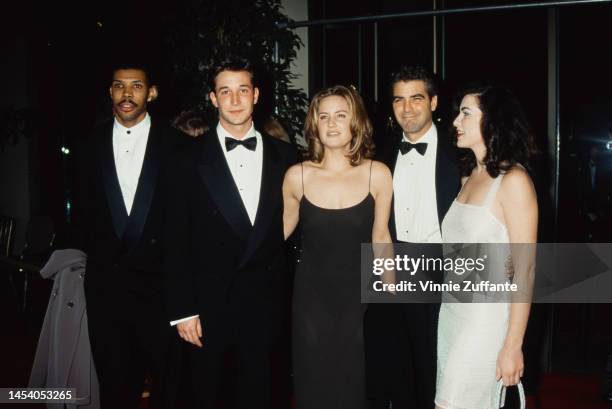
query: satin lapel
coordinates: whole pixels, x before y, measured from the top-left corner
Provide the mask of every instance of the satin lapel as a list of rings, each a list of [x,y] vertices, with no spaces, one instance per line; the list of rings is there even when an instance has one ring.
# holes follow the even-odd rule
[[[401,143],[401,137],[396,135],[392,144],[392,148],[385,159],[385,161],[390,170],[393,176],[394,172],[398,155],[400,143]]]
[[[161,164],[161,139],[160,130],[152,119],[146,149],[132,208],[127,223],[123,238],[123,244],[128,250],[134,247],[138,243],[145,225],[152,202]]]
[[[230,225],[240,237],[246,240],[251,232],[252,228],[246,209],[243,203],[218,140],[217,133],[214,131],[201,137],[205,138],[202,145],[204,158],[202,163],[197,167],[200,175],[208,189],[211,197],[214,201],[219,211]]]
[[[118,179],[114,158],[112,138],[113,130],[113,122],[100,136],[99,145],[97,149],[102,171],[102,177],[108,205],[111,215],[113,225],[117,238],[121,239],[123,235],[127,221],[128,216]],[[90,182],[95,184],[95,181]]]
[[[280,155],[266,135],[263,135],[263,152],[262,175],[259,200],[255,223],[240,264],[240,268],[246,263],[256,250],[261,242],[265,237],[271,222],[279,209],[282,204],[282,184],[285,169],[281,161]],[[279,232],[280,238],[283,232]]]

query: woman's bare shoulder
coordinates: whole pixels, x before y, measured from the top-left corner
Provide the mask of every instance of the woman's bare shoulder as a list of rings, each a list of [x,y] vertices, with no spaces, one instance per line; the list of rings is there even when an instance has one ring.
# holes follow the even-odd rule
[[[522,166],[518,165],[513,167],[505,173],[500,186],[500,193],[502,198],[506,198],[516,200],[526,199],[535,196],[535,189],[531,178],[527,170]]]
[[[287,169],[285,174],[285,178],[292,178],[296,176],[296,175],[300,175],[302,171],[302,163],[298,163],[291,166]]]
[[[303,169],[302,164],[298,163],[288,168],[285,174],[284,179],[284,185],[292,188],[296,188],[301,185],[303,176]]]
[[[501,184],[501,188],[510,190],[514,188],[529,188],[533,186],[532,180],[527,170],[523,166],[518,165],[514,166],[504,174],[503,179]]]
[[[372,193],[376,196],[376,192],[387,192],[392,191],[393,187],[392,175],[390,170],[384,163],[377,161],[372,161],[371,166],[371,189]]]
[[[387,165],[382,162],[374,160],[372,160],[371,165],[372,175],[373,179],[374,177],[381,178],[390,178],[392,177],[391,172]]]

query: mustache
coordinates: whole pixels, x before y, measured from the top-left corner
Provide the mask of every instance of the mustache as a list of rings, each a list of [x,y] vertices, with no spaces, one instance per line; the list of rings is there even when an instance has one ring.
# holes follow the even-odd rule
[[[128,98],[124,99],[123,99],[116,105],[122,105],[120,104],[128,103],[134,106],[134,107],[138,107],[138,104],[136,103],[132,100]]]

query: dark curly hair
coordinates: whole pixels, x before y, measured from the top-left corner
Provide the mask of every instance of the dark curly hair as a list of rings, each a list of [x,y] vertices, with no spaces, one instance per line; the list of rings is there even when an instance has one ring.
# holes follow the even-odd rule
[[[487,172],[490,176],[495,178],[501,173],[505,173],[518,164],[522,165],[529,170],[532,158],[537,152],[534,135],[521,105],[518,100],[508,88],[499,85],[487,84],[472,84],[464,89],[459,95],[455,102],[455,112],[458,112],[462,98],[466,95],[473,95],[477,97],[482,116],[480,127],[486,149],[484,160]],[[469,149],[462,149],[459,164],[459,168],[462,176],[469,176],[476,165],[476,159],[473,152]]]

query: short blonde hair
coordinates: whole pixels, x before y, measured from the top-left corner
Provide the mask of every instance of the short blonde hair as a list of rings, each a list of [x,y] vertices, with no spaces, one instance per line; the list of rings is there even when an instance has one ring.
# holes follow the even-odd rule
[[[324,147],[321,142],[319,137],[317,124],[320,104],[323,99],[332,96],[339,96],[345,99],[352,114],[350,124],[350,129],[352,137],[348,155],[351,165],[356,166],[360,164],[363,159],[373,158],[374,154],[374,143],[372,138],[373,128],[362,99],[356,91],[350,88],[341,85],[337,85],[319,91],[313,98],[309,108],[304,127],[306,140],[308,144],[309,159],[316,163],[320,163],[323,159],[324,155]]]

